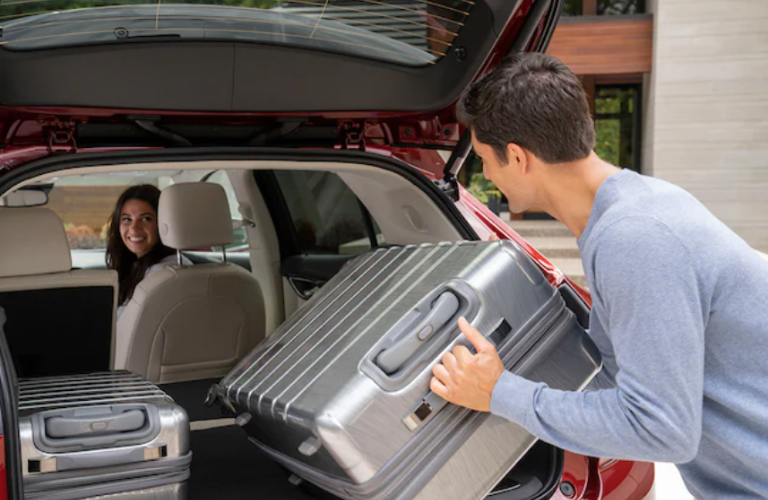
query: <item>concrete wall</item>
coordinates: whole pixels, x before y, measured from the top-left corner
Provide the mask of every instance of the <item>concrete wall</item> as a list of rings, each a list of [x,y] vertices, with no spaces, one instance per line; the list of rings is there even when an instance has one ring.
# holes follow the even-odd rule
[[[643,171],[681,186],[696,196],[716,215],[754,247],[768,252],[768,0],[654,0],[654,69],[648,78]]]

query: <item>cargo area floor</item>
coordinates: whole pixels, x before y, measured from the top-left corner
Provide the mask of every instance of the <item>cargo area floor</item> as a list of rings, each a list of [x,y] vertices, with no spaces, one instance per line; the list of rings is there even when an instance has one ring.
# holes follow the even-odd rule
[[[189,483],[189,500],[239,500],[252,499],[275,500],[318,500],[303,490],[290,484],[287,473],[274,462],[263,455],[247,439],[242,429],[236,426],[194,431],[191,434],[191,446],[193,458]]]
[[[337,500],[333,495],[317,490],[316,495],[289,483],[287,472],[263,454],[249,441],[241,428],[235,425],[191,431],[190,441],[193,457],[190,479],[188,483],[188,500]],[[529,500],[533,498],[549,498],[557,485],[562,469],[563,452],[539,441],[500,485],[500,491],[489,496],[486,500]],[[179,404],[186,409],[192,421],[218,420],[223,416],[217,407],[206,408],[202,403],[209,387],[215,380],[203,380],[166,385],[162,387]]]

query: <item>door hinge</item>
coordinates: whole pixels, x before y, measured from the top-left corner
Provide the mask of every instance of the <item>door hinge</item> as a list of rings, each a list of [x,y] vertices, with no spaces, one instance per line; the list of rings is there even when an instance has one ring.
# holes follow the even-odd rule
[[[76,139],[77,122],[73,120],[61,120],[58,118],[47,119],[42,121],[43,129],[49,151],[52,153],[74,153],[78,151]]]
[[[471,138],[471,132],[467,129],[461,136],[450,157],[446,163],[443,172],[443,178],[434,181],[436,185],[450,197],[454,201],[459,201],[459,190],[457,178],[459,172],[468,157],[472,147]]]
[[[340,131],[341,137],[341,147],[344,149],[358,149],[361,151],[365,151],[365,123],[350,121],[342,123]]]
[[[433,183],[450,198],[454,202],[459,200],[459,193],[458,182],[455,176],[451,175],[448,175],[441,179],[434,179]]]

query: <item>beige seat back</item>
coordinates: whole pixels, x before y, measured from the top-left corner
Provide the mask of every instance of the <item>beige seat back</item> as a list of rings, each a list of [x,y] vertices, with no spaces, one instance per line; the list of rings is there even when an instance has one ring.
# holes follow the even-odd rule
[[[44,208],[0,208],[0,305],[5,311],[7,319],[4,329],[17,372],[20,377],[48,376],[93,371],[105,371],[111,368],[114,358],[115,314],[117,302],[118,278],[114,270],[71,270],[71,254],[62,222],[54,212]]]
[[[152,274],[139,283],[118,321],[117,330],[117,368],[124,368],[142,375],[156,383],[177,382],[223,376],[265,336],[265,317],[263,297],[258,282],[248,271],[230,263],[187,266],[169,266]],[[217,184],[187,183],[169,186],[161,194],[158,217],[160,235],[162,242],[178,251],[225,245],[232,242],[232,223],[225,191]]]

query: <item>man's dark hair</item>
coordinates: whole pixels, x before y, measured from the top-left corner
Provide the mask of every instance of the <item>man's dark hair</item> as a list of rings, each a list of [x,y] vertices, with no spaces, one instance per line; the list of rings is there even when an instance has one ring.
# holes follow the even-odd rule
[[[587,157],[595,146],[595,132],[585,93],[580,81],[561,61],[550,55],[534,53],[516,53],[506,57],[498,67],[471,86],[458,103],[457,112],[460,121],[473,130],[477,139],[491,147],[499,160],[507,162],[507,145],[512,142],[531,152],[546,163],[559,163],[578,160]]]

